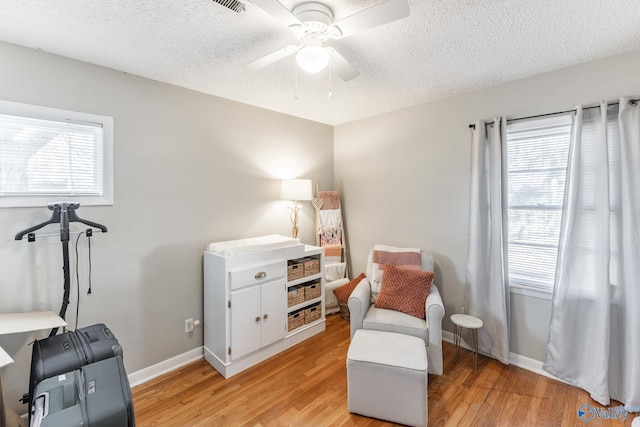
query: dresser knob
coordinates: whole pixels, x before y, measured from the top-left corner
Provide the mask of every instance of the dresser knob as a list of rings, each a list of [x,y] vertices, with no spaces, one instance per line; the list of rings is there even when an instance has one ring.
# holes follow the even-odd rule
[[[268,314],[264,314],[263,318],[266,320],[267,318],[268,320]]]
[[[255,321],[258,322],[261,320],[259,316],[257,317],[256,317]]]

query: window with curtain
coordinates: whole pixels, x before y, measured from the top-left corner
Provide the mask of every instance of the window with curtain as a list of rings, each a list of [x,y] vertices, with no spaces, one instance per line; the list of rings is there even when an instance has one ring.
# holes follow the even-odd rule
[[[112,203],[111,139],[112,118],[107,117],[7,102],[1,102],[0,107],[0,206],[43,206],[57,197],[71,197],[85,205]]]
[[[609,198],[609,225],[610,231],[609,235],[610,241],[609,266],[609,283],[615,287],[619,283],[622,266],[619,251],[621,235],[620,225],[622,220],[620,212],[622,203],[620,176],[612,173],[608,184]],[[580,175],[582,180],[589,185],[594,182],[601,155],[596,151],[597,142],[601,137],[599,133],[599,121],[591,119],[582,125],[583,133],[581,137],[586,146],[583,150],[582,170]],[[607,107],[606,131],[608,170],[617,171],[621,169],[621,161],[619,148],[618,105],[614,104]],[[589,224],[598,223],[593,219],[597,216],[595,195],[587,192],[585,196],[582,221]],[[598,248],[598,243],[592,238],[588,238],[593,234],[598,234],[593,230],[589,229],[590,233],[583,236],[585,243],[581,249],[586,251],[586,248]],[[594,111],[588,107],[587,111]]]
[[[508,191],[507,195],[508,217],[508,249],[509,283],[512,289],[546,293],[550,295],[553,291],[562,212],[568,153],[571,131],[571,115],[565,114],[540,119],[512,122],[507,127],[507,170]]]

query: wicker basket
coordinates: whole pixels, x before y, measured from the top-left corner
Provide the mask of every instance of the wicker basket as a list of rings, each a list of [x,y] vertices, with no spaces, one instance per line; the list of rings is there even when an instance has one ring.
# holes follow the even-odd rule
[[[287,279],[289,282],[304,277],[304,264],[298,260],[289,260],[287,270]]]
[[[350,312],[348,306],[348,304],[346,303],[339,302],[339,305],[341,318],[347,321],[350,321]]]
[[[313,299],[318,298],[321,296],[321,285],[319,281],[316,281],[304,286],[304,301],[308,301]]]
[[[305,258],[303,263],[304,265],[304,277],[309,276],[317,274],[320,272],[320,263],[318,259],[314,258]]]
[[[313,322],[320,319],[321,317],[321,313],[322,309],[320,305],[318,304],[314,304],[314,305],[304,310],[304,322],[305,324]]]
[[[297,286],[288,288],[288,308],[301,303],[305,301],[305,289],[301,286]]]
[[[305,323],[305,314],[304,310],[298,310],[300,311],[293,312],[288,315],[288,331],[290,332],[304,325]]]

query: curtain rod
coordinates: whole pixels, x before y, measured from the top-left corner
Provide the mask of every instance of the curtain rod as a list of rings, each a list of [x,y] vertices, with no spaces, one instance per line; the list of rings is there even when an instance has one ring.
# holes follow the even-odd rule
[[[506,120],[509,122],[537,118],[569,113],[576,112],[575,107],[574,109],[543,114],[536,115],[516,118]],[[636,105],[640,99],[631,99],[629,101],[630,105]],[[583,109],[590,109],[599,108],[600,104],[588,107],[584,107]],[[467,126],[471,129],[475,129],[475,124],[470,124]],[[607,103],[611,106],[615,105],[619,105],[619,102]],[[485,122],[485,125],[490,125],[494,123],[494,120],[489,122]]]

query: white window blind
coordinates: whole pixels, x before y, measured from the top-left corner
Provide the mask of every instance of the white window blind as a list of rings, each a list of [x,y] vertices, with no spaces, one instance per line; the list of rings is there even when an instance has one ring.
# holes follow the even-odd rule
[[[571,115],[564,115],[524,122],[517,122],[507,126],[508,184],[508,222],[509,280],[512,287],[526,288],[546,292],[553,292],[555,271],[562,212],[566,171],[571,129]]]
[[[111,200],[111,119],[105,117],[12,103],[1,103],[0,108],[0,200],[3,206],[27,206],[44,205],[58,197],[72,197],[84,204],[109,204]]]

